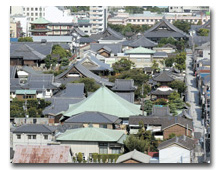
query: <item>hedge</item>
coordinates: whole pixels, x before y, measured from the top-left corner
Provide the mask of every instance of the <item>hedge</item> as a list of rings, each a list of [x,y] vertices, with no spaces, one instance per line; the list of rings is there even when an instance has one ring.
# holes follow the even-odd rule
[[[96,162],[98,161],[100,163],[101,158],[102,159],[102,163],[105,163],[107,159],[108,161],[110,159],[112,163],[114,159],[115,161],[116,163],[116,161],[120,155],[123,155],[121,154],[103,154],[93,153],[92,156],[93,161]]]

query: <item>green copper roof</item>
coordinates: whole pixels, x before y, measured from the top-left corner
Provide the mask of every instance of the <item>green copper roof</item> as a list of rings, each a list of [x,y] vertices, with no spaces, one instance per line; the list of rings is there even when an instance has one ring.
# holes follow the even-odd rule
[[[16,90],[16,92],[14,93],[19,94],[36,94],[36,90]]]
[[[89,127],[85,127],[87,128],[80,128],[67,130],[64,134],[61,135],[55,140],[60,141],[87,141],[96,142],[94,141],[101,142],[115,142],[123,144],[123,140],[127,139],[126,138],[126,136],[123,131],[101,128]]]
[[[139,48],[135,48],[130,50],[125,51],[126,54],[147,54],[145,53],[152,54],[156,52],[154,51],[153,50],[142,47],[137,47]]]
[[[69,105],[69,109],[65,112],[64,111],[63,115],[69,117],[76,114],[86,111],[97,111],[112,115],[117,116],[121,118],[127,118],[132,115],[137,115],[142,114],[141,110],[139,105],[136,105],[127,101],[116,94],[104,86],[102,86],[95,92],[87,98],[78,103]]]
[[[51,23],[49,21],[41,17],[37,19],[30,23],[33,24],[46,24]]]

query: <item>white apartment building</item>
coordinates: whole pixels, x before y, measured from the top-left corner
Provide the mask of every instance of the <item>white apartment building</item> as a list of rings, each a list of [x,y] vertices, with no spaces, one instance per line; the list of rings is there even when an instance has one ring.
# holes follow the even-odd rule
[[[23,15],[29,17],[31,22],[32,21],[33,21],[39,18],[40,17],[45,17],[45,6],[23,6]]]
[[[206,11],[210,11],[209,6],[169,6],[169,12],[179,12],[177,13],[181,12],[179,13],[186,12],[195,12]]]
[[[90,22],[92,25],[92,32],[93,34],[104,31],[107,27],[107,6],[90,6]]]

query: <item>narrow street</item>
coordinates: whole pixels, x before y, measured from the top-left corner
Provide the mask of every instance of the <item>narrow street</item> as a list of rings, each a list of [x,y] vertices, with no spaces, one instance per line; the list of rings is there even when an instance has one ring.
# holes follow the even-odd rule
[[[188,102],[190,103],[191,107],[191,115],[193,118],[194,133],[195,132],[200,132],[202,137],[204,136],[202,120],[201,116],[202,114],[202,110],[200,106],[199,105],[199,92],[196,86],[196,79],[194,75],[193,77],[192,65],[191,67],[192,58],[192,54],[187,54],[186,65],[186,76],[187,80],[188,96]],[[203,160],[203,150],[201,146],[199,145],[196,146],[194,161],[193,159],[194,164],[195,163],[201,163]]]

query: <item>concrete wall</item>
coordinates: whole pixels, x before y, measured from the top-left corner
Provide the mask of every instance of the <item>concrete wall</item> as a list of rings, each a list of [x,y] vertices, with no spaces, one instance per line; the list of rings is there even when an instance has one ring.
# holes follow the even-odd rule
[[[177,145],[174,145],[170,146],[170,147],[159,150],[159,163],[191,163],[190,158],[190,151],[181,147]]]
[[[24,134],[24,133],[18,135],[21,135],[21,139],[19,139],[17,138],[17,134],[13,133],[13,150],[15,150],[15,146],[18,145],[47,145],[47,143],[51,142],[53,137],[51,134]],[[44,135],[48,135],[48,139],[44,139]],[[32,139],[28,139],[28,135],[32,135],[31,137]],[[34,139],[33,140],[33,135],[36,135],[36,139]]]

